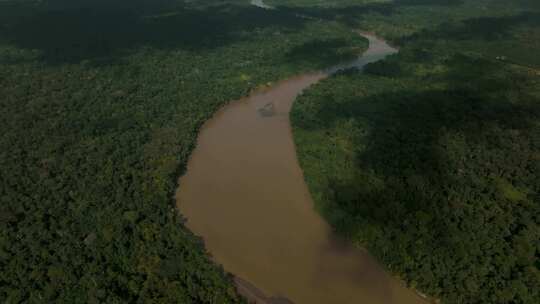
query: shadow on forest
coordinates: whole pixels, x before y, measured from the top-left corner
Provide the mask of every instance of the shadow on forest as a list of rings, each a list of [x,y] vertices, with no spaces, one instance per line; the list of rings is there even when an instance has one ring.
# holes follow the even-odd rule
[[[479,41],[480,46],[487,41],[515,42],[515,27],[525,25],[525,30],[538,27],[540,19],[538,13],[529,12],[518,16],[468,19],[457,25],[448,24],[410,36],[397,55],[380,62],[368,65],[364,70],[368,75],[360,75],[355,71],[346,71],[334,77],[344,77],[312,89],[295,126],[308,132],[299,132],[299,143],[304,144],[313,135],[324,143],[311,142],[305,156],[307,179],[319,199],[319,210],[337,231],[364,245],[394,271],[413,281],[418,288],[443,299],[469,293],[481,299],[488,298],[481,292],[461,288],[462,278],[473,273],[480,273],[470,281],[480,286],[486,277],[479,264],[499,269],[502,265],[518,274],[524,264],[534,266],[535,251],[529,251],[516,265],[512,260],[499,262],[492,257],[521,255],[517,235],[528,235],[525,226],[538,211],[538,199],[540,194],[538,151],[540,147],[540,97],[537,91],[537,82],[530,69],[518,69],[507,60],[493,60],[480,57],[477,52],[467,52],[467,45]],[[505,283],[510,275],[496,271],[491,280]],[[355,93],[363,82],[365,95]],[[344,160],[336,164],[329,163],[330,159]],[[310,162],[321,161],[322,165],[313,166]]]
[[[424,92],[400,91],[395,94],[382,94],[368,98],[365,102],[392,103],[376,113],[360,115],[357,109],[344,107],[343,111],[357,111],[352,117],[369,119],[373,129],[366,140],[351,144],[356,147],[368,143],[365,151],[356,153],[354,175],[351,179],[333,178],[328,184],[333,205],[323,207],[323,211],[333,227],[342,234],[355,236],[360,231],[369,235],[372,230],[385,235],[370,236],[368,247],[388,262],[395,264],[395,257],[407,245],[407,255],[413,257],[416,263],[424,262],[422,255],[428,254],[432,260],[451,255],[466,264],[486,253],[478,244],[488,239],[497,245],[497,250],[506,245],[501,233],[510,229],[510,234],[517,234],[521,228],[513,224],[535,212],[534,204],[508,199],[502,191],[500,181],[513,192],[525,181],[529,187],[536,183],[530,159],[531,154],[529,132],[536,129],[530,126],[540,120],[540,98],[531,99],[531,105],[517,105],[501,100],[488,102],[474,91],[430,91]],[[429,270],[423,273],[421,267],[413,270],[422,273],[424,284],[435,284],[429,278]],[[534,202],[533,194],[540,192],[536,186],[523,194]],[[510,205],[517,209],[505,216],[497,213]],[[500,238],[485,237],[487,227]],[[484,218],[490,218],[497,222],[486,226]],[[405,264],[398,272],[410,271]],[[429,269],[436,266],[427,262]]]
[[[364,15],[372,13],[376,13],[388,16],[392,15],[395,11],[397,7],[396,4],[388,3],[369,3],[364,5],[334,8],[307,7],[303,8],[278,7],[278,10],[283,11],[287,10],[299,15],[328,20],[337,20],[351,27],[356,27],[360,18]]]
[[[413,6],[457,6],[462,4],[464,0],[396,0],[392,2],[370,3],[362,5],[357,5],[333,8],[313,7],[279,7],[277,9],[293,11],[297,14],[320,18],[333,20],[336,19],[350,26],[357,26],[359,21],[363,15],[374,13],[389,16],[395,13],[400,7]]]
[[[281,10],[263,10],[255,7],[230,4],[210,5],[195,7],[180,6],[176,1],[164,0],[150,5],[148,1],[140,0],[129,4],[116,0],[112,4],[76,5],[66,7],[63,1],[58,1],[57,9],[20,5],[2,5],[0,16],[0,41],[25,49],[41,51],[41,60],[50,64],[73,63],[88,60],[107,63],[115,60],[136,47],[147,46],[162,49],[177,49],[200,50],[215,48],[250,38],[245,33],[257,28],[278,27],[281,31],[296,30],[302,27],[306,19],[296,17],[295,14],[307,15],[325,19],[337,19],[351,26],[356,26],[362,15],[373,12],[391,16],[399,6],[428,5],[460,5],[460,0],[437,1],[431,0],[402,0],[395,3],[375,3],[359,6],[340,8],[288,8]],[[482,18],[467,20],[464,27],[452,27],[442,31],[437,31],[438,35],[448,35],[456,38],[473,36],[487,38],[500,36],[508,27],[520,22],[538,21],[538,14],[501,18]],[[339,40],[323,43],[315,41],[310,45],[305,45],[290,54],[292,60],[305,60],[305,56],[310,56],[326,64],[324,47],[338,47],[326,44],[340,44]]]
[[[337,39],[323,40],[315,39],[298,46],[291,50],[285,55],[288,61],[295,63],[305,62],[309,63],[316,62],[319,68],[326,68],[332,66],[335,62],[336,53],[340,53],[344,60],[349,59],[355,59],[358,55],[358,49],[351,48],[351,42],[344,39]],[[364,39],[363,37],[358,39]],[[344,58],[349,57],[351,58]]]
[[[485,184],[487,176],[475,173],[494,171],[511,181],[519,168],[525,161],[519,158],[529,152],[514,149],[523,144],[523,135],[530,131],[540,118],[540,99],[519,88],[526,80],[517,75],[510,77],[494,77],[501,66],[493,62],[457,55],[447,64],[452,68],[439,80],[447,89],[415,90],[414,86],[409,89],[380,93],[357,99],[345,97],[343,102],[327,102],[317,111],[316,118],[317,124],[308,126],[297,124],[301,129],[332,129],[336,122],[353,120],[367,124],[369,132],[353,136],[352,147],[366,147],[355,153],[356,176],[350,180],[336,179],[329,180],[330,196],[337,205],[323,207],[327,217],[338,230],[346,234],[352,232],[357,224],[354,215],[367,219],[376,226],[400,230],[408,218],[422,218],[417,214],[429,214],[427,221],[438,221],[440,230],[431,232],[433,236],[442,237],[431,240],[434,248],[444,248],[454,232],[444,229],[447,218],[438,218],[440,214],[447,217],[454,212],[462,212],[460,208],[452,209],[467,203],[467,198],[460,197],[471,191],[489,191],[482,194],[497,196],[493,189]],[[508,101],[509,91],[519,95],[519,102]],[[348,72],[339,77],[356,77],[356,72]],[[483,152],[473,151],[474,147],[482,147]],[[440,212],[440,208],[448,208],[454,211]],[[517,176],[524,176],[531,173],[520,172]],[[505,134],[502,130],[512,130]]]
[[[540,24],[540,13],[532,10],[515,16],[497,17],[482,17],[469,19],[462,22],[446,23],[439,27],[433,30],[426,30],[408,37],[401,38],[397,43],[400,44],[407,40],[414,39],[421,37],[461,39],[471,39],[475,38],[487,40],[499,39],[505,37],[512,26],[523,24],[531,24],[537,26]],[[396,13],[401,7],[424,6],[436,7],[437,6],[458,6],[463,4],[462,0],[397,0],[391,3],[386,2],[380,3],[369,3],[364,5],[333,8],[310,7],[304,8],[296,8],[282,7],[283,10],[289,10],[301,15],[306,15],[328,20],[337,20],[351,27],[355,27],[359,26],[363,16],[374,13],[389,17]]]
[[[77,62],[87,59],[103,59],[112,60],[136,47],[147,46],[162,49],[174,48],[196,50],[210,49],[249,39],[248,32],[258,28],[273,26],[277,27],[282,31],[294,30],[302,27],[305,21],[290,14],[275,11],[263,10],[255,7],[225,4],[192,8],[178,6],[138,5],[93,6],[56,9],[30,8],[27,13],[21,15],[20,8],[13,7],[14,12],[17,8],[19,13],[18,18],[4,18],[0,22],[0,39],[21,48],[42,51],[42,61],[52,64]]]
[[[473,198],[466,195],[477,191],[487,197],[498,197],[497,187],[485,180],[489,171],[496,172],[511,183],[515,182],[516,176],[531,175],[528,171],[517,171],[527,160],[527,151],[516,151],[514,147],[523,146],[524,137],[540,119],[540,99],[523,92],[519,103],[508,101],[506,93],[517,90],[515,84],[510,80],[490,78],[491,68],[479,68],[469,72],[468,77],[463,77],[463,67],[481,63],[468,62],[458,65],[447,74],[447,83],[451,89],[420,91],[409,90],[383,93],[322,108],[318,113],[328,128],[338,120],[354,120],[368,122],[370,131],[367,137],[357,136],[352,145],[366,148],[355,155],[356,175],[352,180],[331,179],[329,187],[336,205],[327,207],[324,211],[334,227],[346,234],[354,231],[356,223],[354,215],[368,220],[371,225],[396,231],[411,228],[404,227],[404,223],[419,221],[418,227],[439,227],[435,230],[424,233],[434,250],[454,246],[450,241],[457,232],[449,228],[450,221],[463,216],[463,207]],[[490,204],[491,199],[479,200],[475,204]],[[443,213],[440,208],[449,208]],[[348,214],[344,218],[338,214]],[[339,211],[336,218],[336,206]]]
[[[455,6],[463,4],[464,0],[394,0],[395,1],[393,2],[399,6],[419,6],[423,5],[434,6]]]
[[[536,27],[540,26],[540,12],[527,12],[515,16],[495,17],[484,17],[468,19],[460,23],[446,23],[433,30],[426,30],[403,39],[408,41],[422,39],[445,39],[464,40],[481,39],[487,41],[493,41],[508,38],[510,31],[514,26],[523,25],[528,25],[532,27]]]

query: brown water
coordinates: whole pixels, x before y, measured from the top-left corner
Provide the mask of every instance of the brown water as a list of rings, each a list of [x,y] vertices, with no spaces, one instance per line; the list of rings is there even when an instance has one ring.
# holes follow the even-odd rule
[[[425,303],[423,299],[384,272],[374,260],[363,250],[352,246],[335,236],[326,222],[316,213],[297,160],[289,119],[289,112],[296,96],[304,89],[320,80],[340,67],[362,66],[369,62],[378,60],[397,51],[380,40],[365,34],[370,41],[370,49],[357,61],[321,72],[302,75],[283,81],[270,88],[258,91],[246,98],[233,102],[219,111],[201,130],[196,148],[191,156],[186,174],[179,181],[180,186],[177,196],[178,207],[187,220],[187,225],[194,233],[203,237],[207,248],[216,262],[222,264],[226,270],[238,277],[237,284],[244,295],[252,291],[256,296],[250,297],[260,303],[269,303],[265,295],[284,297],[297,304],[344,303],[386,304],[391,303]]]

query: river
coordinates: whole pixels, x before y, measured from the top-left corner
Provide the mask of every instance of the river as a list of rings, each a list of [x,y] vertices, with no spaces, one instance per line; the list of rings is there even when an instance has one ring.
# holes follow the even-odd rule
[[[427,303],[424,299],[405,287],[403,283],[389,275],[364,249],[354,247],[334,234],[329,226],[316,212],[297,159],[288,113],[295,99],[303,90],[342,68],[361,67],[370,62],[376,61],[398,51],[373,35],[361,34],[370,41],[369,49],[355,61],[333,67],[325,71],[304,74],[280,82],[269,88],[259,90],[222,108],[201,128],[196,147],[189,160],[186,174],[180,178],[176,196],[178,208],[187,220],[186,227],[204,239],[206,247],[214,260],[235,276],[239,292],[255,303],[337,304],[363,303],[368,304],[398,304]]]

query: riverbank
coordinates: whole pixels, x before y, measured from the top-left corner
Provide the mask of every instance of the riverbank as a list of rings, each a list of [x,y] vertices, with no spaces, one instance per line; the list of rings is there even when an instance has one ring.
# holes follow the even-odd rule
[[[0,118],[3,132],[0,138],[0,267],[0,299],[15,303],[29,301],[52,303],[97,302],[147,302],[155,300],[188,303],[241,303],[228,277],[208,256],[200,240],[186,229],[173,199],[178,177],[184,170],[201,126],[224,104],[245,95],[254,87],[288,77],[299,71],[314,70],[354,54],[365,43],[345,27],[332,22],[312,22],[277,12],[257,9],[239,1],[198,1],[187,3],[144,1],[128,2],[80,1],[64,6],[58,1],[15,1],[0,5]],[[313,42],[322,47],[325,62],[313,55],[300,63],[292,59],[308,53]]]
[[[365,36],[370,42],[368,49],[357,60],[319,72],[304,74],[276,83],[272,87],[254,92],[247,97],[230,103],[219,111],[205,124],[198,136],[197,145],[190,158],[186,174],[179,181],[180,187],[176,196],[179,210],[187,219],[186,226],[196,234],[202,236],[212,257],[228,271],[244,279],[238,287],[239,291],[259,301],[282,301],[286,298],[295,303],[355,303],[362,300],[371,303],[425,303],[417,295],[386,274],[366,252],[336,237],[323,219],[316,213],[301,170],[298,163],[289,120],[289,111],[296,97],[305,89],[341,69],[360,68],[370,62],[377,61],[396,51],[374,36]],[[275,299],[271,295],[281,295]]]
[[[532,218],[540,211],[536,194],[540,190],[536,156],[540,149],[533,134],[540,134],[540,83],[535,71],[516,65],[512,61],[528,61],[523,53],[513,59],[493,56],[501,47],[485,52],[486,45],[520,45],[520,35],[534,35],[540,18],[527,17],[484,18],[418,34],[401,45],[400,53],[384,61],[366,67],[364,74],[351,72],[326,79],[303,93],[295,103],[291,114],[295,140],[301,166],[318,210],[338,232],[360,246],[364,246],[393,273],[398,274],[413,287],[447,303],[503,303],[512,302],[533,303],[538,296],[534,249],[523,253],[521,244],[538,238],[537,229],[539,222]],[[509,19],[503,31],[511,34],[498,36],[487,42],[480,38],[492,32],[491,27]],[[526,66],[533,65],[537,58],[531,58]],[[514,258],[525,253],[519,264]],[[446,28],[461,29],[454,33]],[[498,271],[502,266],[507,272]]]

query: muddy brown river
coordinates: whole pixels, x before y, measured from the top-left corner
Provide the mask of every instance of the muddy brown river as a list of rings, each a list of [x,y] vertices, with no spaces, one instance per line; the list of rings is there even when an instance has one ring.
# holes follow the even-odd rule
[[[270,88],[259,90],[247,97],[233,102],[221,109],[203,127],[199,135],[197,146],[189,160],[186,174],[180,178],[177,202],[180,211],[187,219],[187,227],[203,238],[212,258],[237,277],[236,282],[240,292],[258,303],[335,304],[392,304],[426,303],[421,297],[388,274],[362,248],[356,248],[334,235],[330,227],[316,212],[297,160],[289,119],[289,112],[296,96],[308,87],[343,67],[361,67],[367,63],[379,60],[397,51],[383,41],[369,35],[363,35],[370,40],[370,48],[355,62],[337,66],[326,71],[301,75],[278,83]]]

